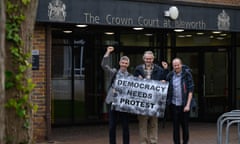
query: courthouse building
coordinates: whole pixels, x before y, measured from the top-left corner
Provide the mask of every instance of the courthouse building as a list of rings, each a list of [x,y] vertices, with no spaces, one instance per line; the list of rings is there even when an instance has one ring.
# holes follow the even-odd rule
[[[104,101],[108,84],[108,80],[100,66],[101,60],[108,45],[113,45],[116,49],[111,58],[112,64],[115,67],[120,56],[125,55],[129,56],[131,60],[129,71],[133,72],[135,66],[142,63],[142,55],[145,50],[150,50],[154,51],[155,57],[155,62],[159,64],[163,59],[171,63],[172,58],[179,57],[191,68],[195,84],[195,90],[194,95],[197,102],[197,107],[191,110],[191,120],[202,121],[216,121],[217,117],[223,113],[229,110],[240,108],[240,5],[238,0],[227,0],[223,2],[220,0],[142,0],[40,0],[39,3],[34,34],[33,57],[33,79],[36,84],[33,94],[33,101],[40,106],[34,117],[34,135],[39,140],[47,139],[50,135],[52,127],[66,125],[96,124],[108,121],[106,106]]]

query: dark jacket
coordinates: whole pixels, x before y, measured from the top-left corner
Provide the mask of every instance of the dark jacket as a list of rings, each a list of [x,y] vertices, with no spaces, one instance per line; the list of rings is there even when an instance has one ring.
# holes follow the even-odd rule
[[[165,70],[159,66],[155,64],[154,65],[153,70],[151,75],[151,79],[154,80],[166,80],[166,76],[168,72],[168,70]],[[134,72],[134,76],[138,77],[140,75],[144,78],[145,78],[144,69],[144,64],[140,64],[142,65],[139,65],[136,67]]]
[[[192,76],[191,71],[187,66],[183,65],[182,68],[181,81],[182,97],[182,102],[183,102],[182,104],[184,107],[187,103],[188,97],[189,92],[192,92],[193,94],[194,88],[194,84]],[[167,102],[169,104],[171,104],[172,100],[173,92],[173,79],[174,71],[171,71],[167,76],[167,80],[169,83],[168,93]]]

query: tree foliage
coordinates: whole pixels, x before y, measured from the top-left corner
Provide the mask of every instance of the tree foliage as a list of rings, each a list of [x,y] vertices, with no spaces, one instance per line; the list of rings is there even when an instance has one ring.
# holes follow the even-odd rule
[[[32,112],[36,111],[36,106],[32,103],[31,98],[31,93],[34,86],[31,77],[31,60],[32,40],[37,9],[38,0],[5,0],[6,14],[6,46],[5,44],[6,56],[5,66],[6,70],[5,75],[6,80],[5,85],[6,92],[5,99],[6,99],[5,104],[6,112],[7,114],[5,120],[6,131],[5,134],[5,143],[10,144],[24,144],[33,143],[32,122]]]

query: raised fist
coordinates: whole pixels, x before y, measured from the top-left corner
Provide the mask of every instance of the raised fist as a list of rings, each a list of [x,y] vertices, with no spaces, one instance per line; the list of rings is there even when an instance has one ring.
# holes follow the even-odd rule
[[[168,68],[168,63],[164,61],[161,62],[163,68],[166,69]]]
[[[114,52],[114,47],[112,46],[108,46],[107,49],[107,50],[110,54],[113,50]]]

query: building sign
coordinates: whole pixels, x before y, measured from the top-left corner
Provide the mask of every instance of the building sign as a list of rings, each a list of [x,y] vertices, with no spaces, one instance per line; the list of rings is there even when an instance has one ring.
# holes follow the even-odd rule
[[[32,50],[32,70],[39,70],[39,50]]]
[[[133,76],[130,76],[126,77],[117,77],[114,83],[114,90],[112,106],[115,110],[125,112],[136,114],[145,115],[149,116],[164,117],[164,115],[166,104],[167,95],[168,87],[168,82],[162,82],[154,80],[141,79]]]
[[[99,1],[91,0],[93,1],[75,0],[46,0],[42,1],[39,1],[39,5],[38,9],[37,20],[39,22],[61,22],[79,24],[105,25],[118,26],[144,27],[153,28],[166,28],[171,29],[180,28],[192,30],[219,30],[236,31],[240,31],[240,11],[236,9],[229,9],[217,8],[203,7],[180,5],[173,6],[168,4],[152,3],[141,2],[131,1],[123,1],[113,0]],[[177,8],[177,17],[172,18],[172,16],[168,17],[166,12],[172,8],[172,7]]]

